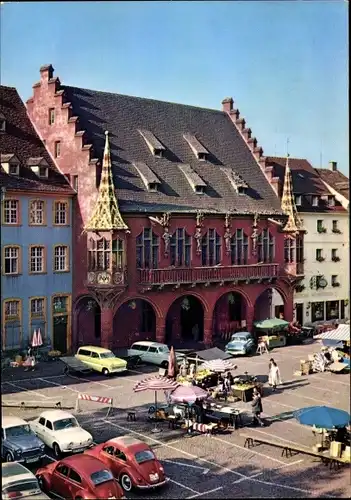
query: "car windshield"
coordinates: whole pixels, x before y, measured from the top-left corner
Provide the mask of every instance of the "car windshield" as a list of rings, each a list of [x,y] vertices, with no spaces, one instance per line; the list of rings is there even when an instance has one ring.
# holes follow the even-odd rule
[[[12,427],[6,429],[6,434],[7,438],[11,437],[24,436],[30,434],[31,434],[30,428],[29,425],[21,425]]]
[[[67,418],[59,420],[54,422],[54,430],[57,431],[69,428],[79,427],[78,423],[74,417],[70,417],[72,418]]]
[[[165,353],[169,353],[169,348],[166,346],[161,347],[157,348],[159,349],[159,352]]]
[[[23,498],[28,496],[32,497],[35,493],[36,494],[40,493],[40,489],[37,481],[34,479],[29,481],[17,482],[9,485],[2,490],[2,495],[3,499],[9,499],[13,500],[19,498]]]
[[[112,473],[108,470],[107,471],[106,469],[95,472],[90,476],[93,483],[96,486],[105,482],[112,481],[113,477]]]
[[[247,338],[245,337],[233,337],[232,340],[234,342],[243,342],[247,340]]]
[[[105,353],[100,353],[100,358],[103,359],[111,358],[115,358],[115,355],[111,352],[103,352]]]
[[[151,460],[155,460],[155,456],[152,451],[148,450],[145,450],[135,453],[135,458],[138,464],[140,464]]]

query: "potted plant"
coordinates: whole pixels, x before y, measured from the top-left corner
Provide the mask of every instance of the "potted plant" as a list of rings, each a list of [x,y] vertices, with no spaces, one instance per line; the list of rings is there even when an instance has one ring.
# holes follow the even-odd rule
[[[54,360],[58,359],[61,355],[62,353],[58,350],[50,350],[48,353],[48,355],[49,359]]]
[[[332,259],[333,262],[339,262],[340,261],[340,257],[337,256],[333,256]]]

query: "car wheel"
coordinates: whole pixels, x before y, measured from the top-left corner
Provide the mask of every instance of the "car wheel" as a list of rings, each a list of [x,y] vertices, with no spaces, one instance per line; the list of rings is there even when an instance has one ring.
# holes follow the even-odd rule
[[[54,443],[53,446],[53,452],[56,458],[60,458],[61,456],[61,451],[59,445],[56,443]]]
[[[104,376],[108,376],[109,374],[109,370],[107,368],[103,368],[102,373]]]
[[[124,491],[129,492],[132,490],[133,486],[132,480],[128,474],[122,474],[120,478],[120,482],[122,487]]]
[[[11,452],[7,452],[5,458],[6,462],[13,462],[14,460],[14,458]]]
[[[42,475],[38,475],[37,477],[36,475],[40,489],[44,492],[46,492],[46,487],[45,482]]]

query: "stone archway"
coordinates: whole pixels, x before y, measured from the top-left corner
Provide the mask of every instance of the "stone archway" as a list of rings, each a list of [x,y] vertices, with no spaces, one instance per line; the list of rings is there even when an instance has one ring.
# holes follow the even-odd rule
[[[139,299],[130,299],[122,304],[117,310],[114,316],[113,325],[113,343],[114,347],[121,347],[130,346],[133,342],[141,340],[148,340],[155,341],[156,337],[156,314],[153,306],[146,300],[137,298]]]
[[[241,293],[236,291],[232,291],[223,294],[217,301],[214,308],[213,317],[213,332],[216,337],[220,339],[228,338],[230,334],[240,331],[246,330],[247,324],[246,325],[247,317],[247,301]]]
[[[180,297],[173,302],[168,311],[166,318],[166,343],[169,344],[176,340],[184,342],[201,342],[204,338],[204,306],[199,298],[193,295],[189,294]]]
[[[84,296],[77,301],[75,307],[76,329],[76,343],[78,347],[82,345],[100,345],[101,339],[101,310],[99,305],[93,297],[88,296]]]
[[[286,300],[283,294],[276,288],[270,287],[263,291],[257,298],[255,303],[254,312],[254,321],[259,321],[272,318],[279,318],[284,319],[286,314]]]

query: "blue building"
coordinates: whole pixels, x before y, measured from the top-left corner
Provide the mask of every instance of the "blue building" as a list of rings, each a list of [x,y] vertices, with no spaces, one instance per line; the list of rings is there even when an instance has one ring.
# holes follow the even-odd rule
[[[0,174],[1,196],[1,317],[2,349],[6,351],[14,351],[26,348],[31,341],[34,331],[40,329],[44,343],[64,353],[71,349],[72,272],[72,204],[75,193],[67,179],[58,169],[36,132],[27,114],[25,107],[15,88],[0,86],[0,99],[2,112],[0,118],[1,167]]]

